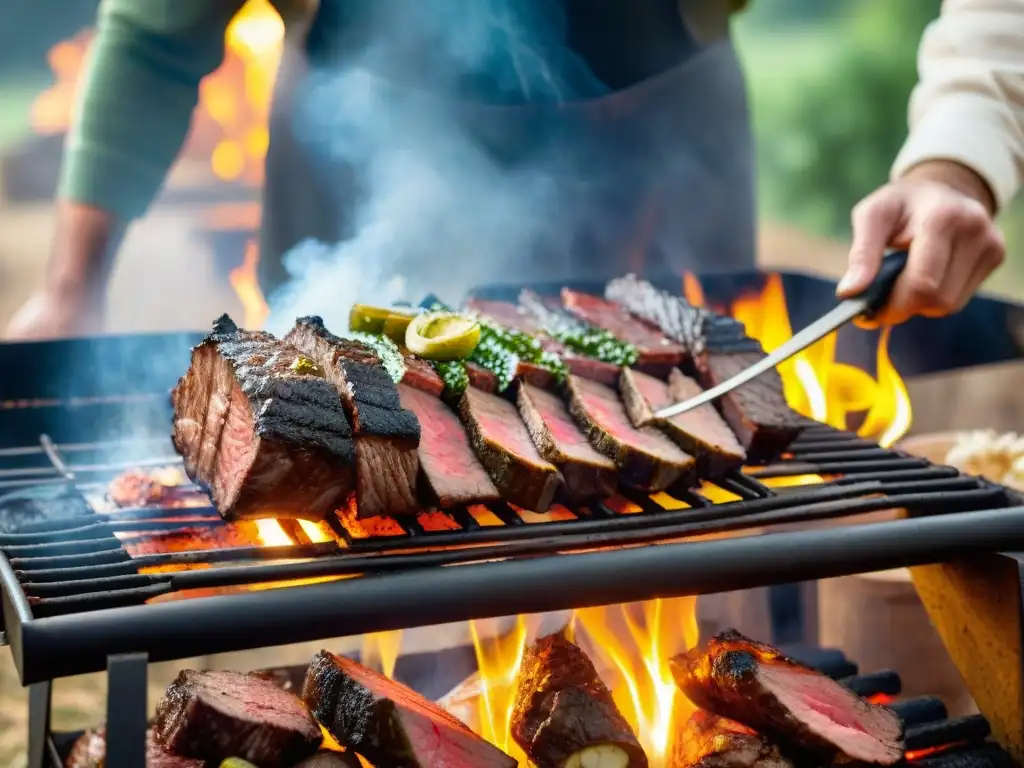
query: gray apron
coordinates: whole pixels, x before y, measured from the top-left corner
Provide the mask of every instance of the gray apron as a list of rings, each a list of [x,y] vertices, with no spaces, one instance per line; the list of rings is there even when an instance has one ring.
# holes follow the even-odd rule
[[[755,258],[753,158],[744,80],[734,51],[727,37],[701,47],[679,65],[633,86],[576,100],[507,105],[438,96],[375,73],[374,62],[349,65],[344,76],[310,72],[304,52],[292,47],[285,52],[272,114],[261,241],[260,280],[273,305],[274,289],[309,271],[299,261],[289,269],[284,254],[310,238],[340,247],[316,251],[314,259],[371,266],[381,279],[400,273],[412,301],[429,291],[456,302],[470,286],[489,283],[609,278],[631,270],[655,278],[752,268]],[[331,280],[331,272],[320,270],[316,281]]]

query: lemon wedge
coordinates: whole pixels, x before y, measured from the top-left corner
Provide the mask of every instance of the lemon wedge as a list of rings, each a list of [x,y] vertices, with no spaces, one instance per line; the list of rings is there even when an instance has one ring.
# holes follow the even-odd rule
[[[360,304],[355,304],[350,311],[349,326],[352,331],[386,336],[399,344],[403,344],[408,326],[417,313],[411,309],[382,307]]]
[[[479,323],[473,319],[455,313],[443,312],[432,312],[417,316],[408,325],[405,336],[405,346],[413,353],[429,360],[448,361],[465,359],[472,353],[480,341],[481,331]]]

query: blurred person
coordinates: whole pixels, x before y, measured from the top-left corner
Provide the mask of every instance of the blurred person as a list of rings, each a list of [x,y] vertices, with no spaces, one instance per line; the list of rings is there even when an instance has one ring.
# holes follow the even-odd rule
[[[1024,0],[944,0],[940,17],[925,30],[919,49],[919,80],[909,104],[910,133],[892,168],[891,181],[863,199],[852,211],[853,237],[848,268],[836,291],[842,298],[864,289],[875,275],[886,247],[909,248],[908,266],[896,284],[886,309],[876,320],[880,323],[899,323],[915,315],[934,317],[959,312],[1005,257],[1004,239],[993,218],[1018,192],[1024,176]]]

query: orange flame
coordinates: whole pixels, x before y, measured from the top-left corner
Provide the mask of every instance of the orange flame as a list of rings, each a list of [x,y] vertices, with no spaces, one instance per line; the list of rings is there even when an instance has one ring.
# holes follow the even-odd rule
[[[242,264],[231,271],[229,275],[229,281],[237,296],[243,308],[243,327],[254,330],[262,328],[270,313],[269,307],[265,299],[259,284],[257,268],[259,257],[258,243],[252,239],[247,245]]]

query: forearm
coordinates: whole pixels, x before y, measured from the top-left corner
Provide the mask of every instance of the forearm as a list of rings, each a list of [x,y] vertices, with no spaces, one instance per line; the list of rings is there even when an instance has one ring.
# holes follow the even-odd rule
[[[992,209],[998,210],[1010,201],[1024,181],[1024,58],[1020,41],[1024,39],[1024,3],[1020,0],[945,0],[940,18],[929,27],[922,39],[919,56],[919,81],[910,102],[910,134],[892,169],[893,178],[901,177],[928,163],[927,173],[935,171],[934,161],[950,161],[972,171],[988,190],[979,197]],[[954,178],[970,185],[970,180]]]

